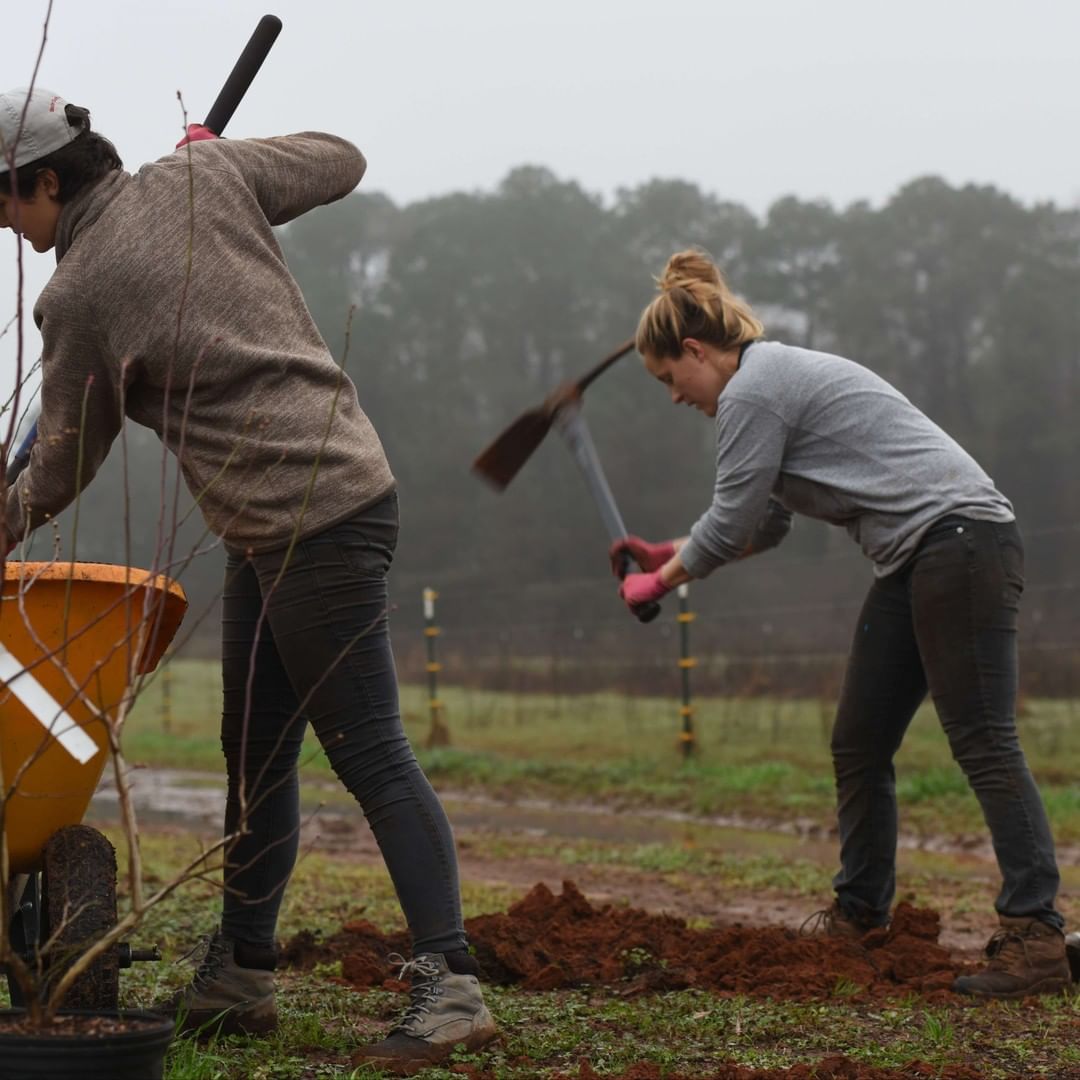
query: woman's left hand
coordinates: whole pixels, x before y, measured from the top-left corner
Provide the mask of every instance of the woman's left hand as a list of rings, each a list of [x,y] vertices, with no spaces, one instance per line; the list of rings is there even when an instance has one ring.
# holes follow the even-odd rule
[[[622,579],[626,574],[628,558],[633,560],[644,571],[654,571],[659,569],[674,556],[676,549],[674,542],[668,541],[652,543],[631,534],[613,542],[609,549],[609,557],[614,576]]]
[[[672,589],[661,580],[660,570],[649,573],[636,573],[628,574],[622,581],[619,591],[620,596],[632,611],[637,607],[643,604],[659,600]]]

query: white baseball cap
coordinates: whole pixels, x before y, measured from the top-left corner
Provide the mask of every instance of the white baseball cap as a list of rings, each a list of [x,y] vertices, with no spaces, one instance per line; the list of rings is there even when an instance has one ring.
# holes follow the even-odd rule
[[[32,89],[19,88],[0,94],[0,173],[31,163],[59,149],[75,139],[86,127],[85,120],[70,123],[66,113],[67,101],[47,88],[36,86]]]

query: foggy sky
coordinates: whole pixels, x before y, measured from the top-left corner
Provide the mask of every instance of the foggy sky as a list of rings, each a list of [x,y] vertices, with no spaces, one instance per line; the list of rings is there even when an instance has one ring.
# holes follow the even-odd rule
[[[364,185],[402,203],[454,190],[490,189],[518,164],[540,164],[602,196],[656,177],[680,177],[760,213],[785,193],[845,205],[862,198],[880,206],[903,182],[932,172],[954,183],[992,184],[1024,201],[1080,205],[1079,66],[1080,5],[1071,0],[905,0],[685,0],[678,4],[625,0],[488,0],[367,2],[318,0],[56,0],[37,82],[92,110],[94,126],[115,141],[128,169],[168,152],[181,134],[180,90],[191,118],[201,120],[257,20],[267,10],[282,17],[285,29],[227,131],[233,138],[321,128],[353,139],[370,160]],[[40,0],[18,0],[4,13],[2,90],[30,82],[48,5]],[[15,311],[14,240],[6,230],[0,239],[0,328]],[[26,299],[32,303],[55,263],[25,247]],[[14,344],[12,330],[0,341],[1,389],[9,385]],[[26,341],[27,357],[37,356],[39,345],[31,324]]]

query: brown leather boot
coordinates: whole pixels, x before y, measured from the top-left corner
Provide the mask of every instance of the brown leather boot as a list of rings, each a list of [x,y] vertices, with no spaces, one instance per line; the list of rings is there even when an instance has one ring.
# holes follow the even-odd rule
[[[875,927],[859,920],[850,915],[841,908],[837,900],[831,906],[812,914],[801,924],[799,933],[803,936],[844,938],[858,942],[867,933]]]
[[[1033,918],[1014,918],[999,916],[1000,929],[993,934],[985,950],[987,965],[975,974],[957,977],[953,985],[953,991],[990,998],[1013,999],[1040,994],[1060,993],[1071,985],[1071,976],[1063,931]]]

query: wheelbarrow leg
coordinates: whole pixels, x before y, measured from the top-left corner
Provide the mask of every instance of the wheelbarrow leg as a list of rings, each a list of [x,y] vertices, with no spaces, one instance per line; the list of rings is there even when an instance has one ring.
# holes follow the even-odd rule
[[[10,945],[13,951],[27,962],[32,964],[36,955],[40,934],[40,907],[39,874],[16,874],[9,884],[9,905],[10,919],[8,931]],[[26,1002],[20,986],[12,973],[8,970],[6,974],[12,1007],[25,1008]]]

